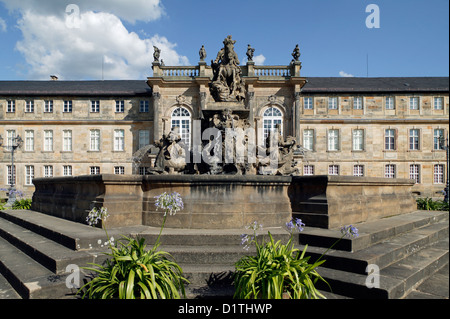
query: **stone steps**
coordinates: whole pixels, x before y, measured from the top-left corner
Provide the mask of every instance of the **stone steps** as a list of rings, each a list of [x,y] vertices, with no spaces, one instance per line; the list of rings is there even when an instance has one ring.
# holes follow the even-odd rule
[[[375,222],[369,222],[356,225],[361,236],[353,239],[342,239],[341,244],[328,251],[319,272],[331,285],[332,293],[327,286],[318,286],[328,298],[402,298],[418,284],[448,263],[448,212],[425,212],[420,211],[398,217],[391,217]],[[24,298],[65,298],[75,292],[65,287],[65,267],[69,264],[85,266],[87,262],[100,262],[106,258],[101,252],[108,248],[97,244],[107,239],[103,230],[31,211],[0,211],[0,273],[10,283],[4,289],[0,281],[0,298],[3,290],[11,292],[11,286]],[[185,276],[190,282],[186,290],[188,298],[231,298],[234,292],[232,284],[234,265],[241,257],[255,250],[245,251],[241,245],[241,233],[251,234],[248,230],[202,230],[165,228],[162,235],[160,248],[170,253],[182,268]],[[299,236],[295,247],[302,249],[308,244],[307,253],[314,261],[340,236],[340,231],[307,227]],[[145,237],[149,249],[155,241],[161,229],[153,227],[138,226],[119,228],[108,231],[109,235],[119,239],[120,235]],[[366,266],[375,263],[380,269],[380,288],[367,289],[365,283],[367,277]],[[283,228],[271,228],[274,239],[286,242],[289,236]],[[267,234],[267,228],[258,234]]]

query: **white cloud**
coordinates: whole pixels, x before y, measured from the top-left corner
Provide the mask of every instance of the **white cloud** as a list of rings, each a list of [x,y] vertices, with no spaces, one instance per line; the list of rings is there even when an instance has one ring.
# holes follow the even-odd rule
[[[6,32],[7,30],[7,25],[5,20],[0,17],[0,32]]]
[[[118,15],[109,12],[85,11],[81,10],[77,20],[73,20],[72,14],[54,14],[53,9],[32,11],[37,5],[37,0],[23,0],[20,7],[14,7],[12,0],[0,0],[8,4],[10,9],[18,9],[22,15],[17,24],[23,35],[23,39],[16,43],[16,48],[24,57],[29,66],[28,79],[48,79],[50,74],[58,75],[61,80],[96,79],[101,79],[103,74],[105,79],[144,79],[152,74],[151,67],[153,60],[153,45],[161,48],[161,57],[167,65],[185,65],[190,63],[187,58],[178,54],[175,49],[177,45],[170,42],[167,38],[157,35],[150,36],[146,34],[141,37],[136,32],[130,32],[124,25]],[[148,4],[159,5],[159,0],[131,0],[127,1],[111,0],[89,0],[100,9],[108,3],[108,7],[119,9],[123,6],[141,5],[141,9],[150,8]],[[153,19],[162,14],[162,9],[156,11],[134,16],[140,19]],[[131,19],[132,12],[137,13],[135,8],[128,11],[124,10],[119,14],[125,19]],[[56,0],[42,1],[44,7],[51,3],[56,4]],[[76,0],[80,7],[89,1]]]
[[[264,65],[265,59],[266,59],[264,55],[260,54],[260,55],[254,57],[253,59],[256,65]]]
[[[352,74],[347,73],[343,71],[340,71],[339,74],[341,77],[354,77],[354,75]]]

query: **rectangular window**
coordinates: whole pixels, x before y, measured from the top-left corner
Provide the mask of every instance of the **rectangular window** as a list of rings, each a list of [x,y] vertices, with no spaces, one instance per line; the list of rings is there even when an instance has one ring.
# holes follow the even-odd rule
[[[396,176],[396,165],[394,164],[388,164],[386,165],[385,166],[385,178],[395,178]]]
[[[139,133],[139,149],[140,149],[150,144],[150,131],[148,130],[140,130]]]
[[[328,151],[338,151],[339,149],[339,130],[333,129],[332,129],[328,131]]]
[[[353,108],[358,110],[362,110],[363,108],[363,98],[361,97],[354,97],[353,102]]]
[[[44,168],[44,177],[53,177],[53,166],[49,165],[45,165]]]
[[[67,152],[71,152],[72,150],[72,131],[70,130],[64,130],[63,133],[63,151]]]
[[[63,168],[63,175],[66,176],[72,176],[73,172],[72,171],[72,166],[70,165],[64,165]]]
[[[304,97],[304,109],[313,109],[313,98],[311,97]]]
[[[353,151],[363,151],[364,149],[364,130],[360,129],[355,129],[357,130],[353,130],[352,134],[353,136],[352,141],[353,139]]]
[[[314,149],[314,130],[310,129],[306,129],[303,133],[303,147],[308,150],[311,151],[315,150]]]
[[[8,100],[7,103],[7,113],[15,113],[15,100]]]
[[[45,130],[44,133],[44,151],[53,151],[53,131],[51,130]]]
[[[141,100],[140,103],[140,112],[143,113],[148,113],[149,111],[149,101],[145,100]]]
[[[332,110],[336,109],[337,111],[338,107],[338,98],[336,97],[329,97],[328,102],[328,109]]]
[[[395,150],[396,148],[396,140],[395,136],[396,134],[395,129],[386,129],[385,132],[385,150]]]
[[[70,101],[66,100],[65,102],[64,100],[64,104],[63,111],[65,113],[71,113],[72,111],[72,101]]]
[[[141,166],[139,168],[139,175],[148,175],[149,167],[145,167]]]
[[[114,133],[114,151],[124,151],[124,130],[115,130]]]
[[[25,110],[26,113],[34,113],[34,101],[30,100],[28,101],[26,101]]]
[[[16,183],[16,166],[14,165],[15,166],[8,165],[7,168],[7,184],[10,185],[15,185]]]
[[[328,170],[328,175],[339,175],[339,165],[329,165]]]
[[[90,151],[100,151],[100,130],[91,130],[90,133]]]
[[[304,169],[303,175],[306,176],[310,176],[314,175],[314,165],[306,165],[305,164]]]
[[[362,165],[354,165],[353,168],[353,176],[363,177],[364,175],[364,166]]]
[[[410,97],[410,110],[419,110],[419,97]]]
[[[124,111],[124,101],[122,100],[118,101],[116,101],[116,113],[123,113]]]
[[[93,175],[99,175],[100,173],[100,167],[96,166],[92,166],[91,168],[90,166],[90,174]]]
[[[8,151],[12,151],[12,146],[14,145],[16,136],[16,131],[14,130],[7,130],[6,137],[6,150]]]
[[[415,180],[416,183],[420,183],[420,166],[417,164],[412,164],[410,165],[409,178]]]
[[[434,132],[434,138],[433,149],[436,150],[443,150],[444,145],[441,145],[441,141],[444,137],[444,130],[442,129],[435,129]]]
[[[34,131],[32,130],[26,130],[25,133],[25,151],[31,152],[34,151]]]
[[[100,111],[100,101],[91,101],[91,113],[99,113]]]
[[[122,166],[116,166],[114,169],[114,173],[117,175],[124,175],[125,173],[125,168]]]
[[[386,97],[385,102],[385,106],[386,110],[394,110],[395,108],[395,98],[393,97]]]
[[[410,129],[409,134],[409,150],[419,150],[420,148],[420,133],[419,129]]]
[[[53,113],[53,100],[48,100],[44,101],[44,112],[47,113]]]
[[[437,110],[442,110],[443,108],[443,97],[435,97],[434,100],[434,109]]]
[[[29,185],[27,186],[33,185],[32,182],[32,181],[34,177],[34,166],[30,165],[26,165],[25,168],[25,185]]]
[[[434,171],[433,178],[434,184],[444,184],[444,165],[442,164],[436,164],[438,165],[434,165]]]

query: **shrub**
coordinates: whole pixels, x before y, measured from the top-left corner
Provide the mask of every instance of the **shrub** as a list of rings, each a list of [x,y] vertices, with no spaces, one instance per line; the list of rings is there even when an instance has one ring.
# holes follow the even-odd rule
[[[428,198],[420,198],[416,199],[417,204],[417,208],[420,210],[447,211],[449,210],[449,204],[446,202],[442,200],[434,200],[431,198],[426,197]]]
[[[23,198],[15,201],[12,207],[13,210],[27,210],[31,209],[32,201],[31,199],[27,199]]]

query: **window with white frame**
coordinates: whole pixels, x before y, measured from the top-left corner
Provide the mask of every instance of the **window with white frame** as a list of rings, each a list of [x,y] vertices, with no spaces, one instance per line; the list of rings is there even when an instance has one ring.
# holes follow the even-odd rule
[[[100,167],[98,166],[91,166],[90,169],[90,174],[93,175],[99,175],[100,173]]]
[[[364,149],[364,130],[362,129],[356,129],[352,131],[352,136],[353,144],[352,142],[353,151],[363,151]]]
[[[263,115],[263,127],[264,141],[270,134],[270,132],[276,132],[278,124],[280,127],[280,133],[283,134],[283,117],[282,113],[280,109],[276,107],[270,107],[265,110],[265,111]]]
[[[410,97],[410,110],[419,110],[419,97]]]
[[[312,129],[305,129],[303,132],[303,147],[308,150],[311,151],[315,150],[314,149],[314,130]]]
[[[124,111],[124,101],[122,100],[117,100],[116,103],[116,113],[123,113]]]
[[[412,164],[410,165],[409,174],[409,178],[415,180],[416,183],[420,183],[420,165],[418,164]]]
[[[443,108],[443,97],[434,97],[434,109],[437,110],[442,110]]]
[[[16,131],[14,130],[7,130],[6,133],[6,149],[7,151],[11,151],[14,144],[14,140],[16,137]]]
[[[191,144],[191,113],[186,108],[182,107],[176,107],[172,113],[171,118],[171,130],[178,126],[179,133],[182,141],[189,149]]]
[[[328,175],[339,175],[339,165],[329,165],[328,168]]]
[[[114,173],[117,175],[124,175],[125,173],[125,168],[122,166],[115,166],[114,169]]]
[[[148,113],[149,111],[149,101],[147,100],[141,100],[140,103],[140,113]]]
[[[53,113],[53,100],[45,100],[44,103],[44,113]]]
[[[70,165],[64,165],[63,168],[63,176],[71,176],[73,175],[72,166]]]
[[[7,168],[7,184],[10,185],[15,185],[16,183],[16,166],[14,165],[15,166],[8,165]]]
[[[444,129],[434,129],[433,137],[434,137],[433,149],[436,150],[443,150],[443,145],[441,145],[441,139],[443,139],[444,135]]]
[[[333,110],[337,110],[338,108],[338,97],[329,97],[328,100],[328,109]]]
[[[304,165],[303,174],[305,176],[310,176],[314,175],[314,165]]]
[[[71,152],[72,150],[72,130],[64,130],[63,133],[63,151],[67,152]]]
[[[71,113],[72,111],[72,101],[70,100],[65,100],[63,103],[63,112],[66,113]]]
[[[304,109],[313,109],[313,98],[311,97],[306,97],[302,98],[304,99]]]
[[[26,165],[25,168],[25,185],[29,186],[34,184],[32,183],[34,176],[34,166],[30,165]]]
[[[31,152],[34,151],[34,130],[26,130],[25,133],[25,151]]]
[[[409,150],[419,150],[420,148],[420,130],[418,129],[410,129],[409,132]]]
[[[98,100],[94,100],[92,101],[91,102],[91,113],[99,113],[100,111],[100,101]]]
[[[357,110],[362,110],[363,108],[363,98],[359,96],[353,98],[353,108]]]
[[[434,164],[433,176],[433,180],[434,184],[444,184],[444,165],[442,164],[436,164],[435,166]]]
[[[139,144],[138,148],[140,149],[150,144],[150,131],[148,130],[139,130]]]
[[[15,100],[8,100],[7,103],[7,113],[15,113]]]
[[[339,130],[337,129],[330,129],[328,132],[328,151],[339,151]]]
[[[124,130],[115,130],[114,133],[114,151],[124,151],[124,134],[125,136]]]
[[[354,165],[353,168],[353,176],[362,177],[364,176],[364,166],[359,164],[358,165]]]
[[[45,130],[44,133],[44,151],[53,151],[53,130]]]
[[[387,98],[386,96],[385,103],[385,109],[388,110],[394,110],[395,108],[395,98],[390,96],[388,96]]]
[[[90,151],[100,151],[100,130],[96,129],[92,130],[90,130]]]
[[[386,164],[385,167],[385,178],[395,178],[396,176],[396,165],[394,164]]]
[[[395,150],[396,148],[396,130],[394,129],[386,129],[385,132],[385,150]]]
[[[44,168],[44,177],[53,177],[53,166],[49,165],[45,165]]]
[[[28,100],[27,102],[26,100],[25,108],[25,112],[28,113],[34,113],[34,101],[32,100]]]

